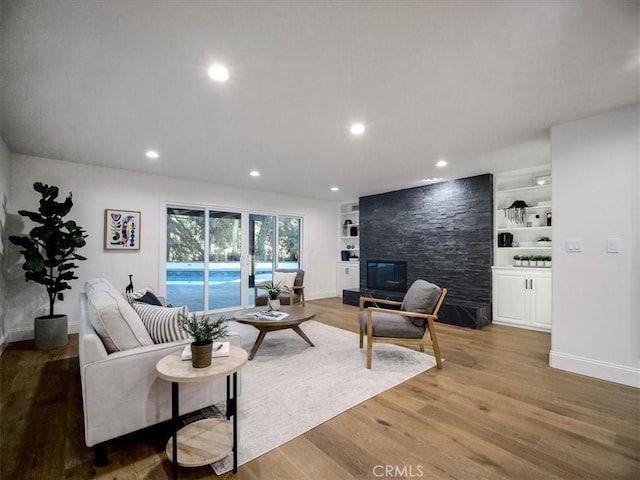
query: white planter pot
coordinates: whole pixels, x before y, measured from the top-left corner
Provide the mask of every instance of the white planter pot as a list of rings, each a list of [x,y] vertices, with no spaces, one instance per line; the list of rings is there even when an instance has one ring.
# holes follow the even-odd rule
[[[279,310],[281,306],[280,299],[268,299],[268,306],[270,310]]]

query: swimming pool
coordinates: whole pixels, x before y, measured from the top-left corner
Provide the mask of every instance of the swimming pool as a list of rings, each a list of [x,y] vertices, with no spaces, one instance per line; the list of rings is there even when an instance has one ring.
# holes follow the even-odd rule
[[[204,298],[205,288],[203,263],[172,263],[167,265],[166,274],[166,294],[168,303],[174,305],[187,305],[190,312],[204,311]],[[209,268],[208,277],[209,310],[223,309],[241,306],[241,275],[239,262],[231,263],[211,263]],[[272,279],[272,263],[263,263],[256,265],[255,283],[260,283]],[[248,305],[252,306],[254,302],[254,289],[249,287],[248,296]],[[298,268],[297,264],[281,264],[278,268]]]

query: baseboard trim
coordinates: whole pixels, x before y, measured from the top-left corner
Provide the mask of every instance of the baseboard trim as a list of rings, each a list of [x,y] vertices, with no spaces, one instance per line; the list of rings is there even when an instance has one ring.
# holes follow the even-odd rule
[[[14,330],[8,333],[8,343],[18,342],[23,341],[32,340],[34,337],[34,331],[33,327],[31,328],[23,328]],[[70,334],[79,333],[79,322],[69,322],[68,327],[68,333]]]
[[[637,388],[640,388],[640,369],[596,360],[569,354],[559,352],[551,351],[549,355],[549,364],[551,367],[571,372],[617,383]]]
[[[0,357],[8,345],[8,338],[6,334],[3,334],[0,338]]]

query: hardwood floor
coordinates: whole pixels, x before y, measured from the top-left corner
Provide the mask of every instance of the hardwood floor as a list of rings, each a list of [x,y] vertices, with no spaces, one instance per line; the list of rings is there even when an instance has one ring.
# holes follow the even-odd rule
[[[549,334],[494,325],[479,331],[438,324],[438,334],[445,364],[443,370],[432,369],[357,406],[284,445],[240,467],[237,475],[214,476],[210,468],[180,469],[180,479],[214,478],[263,479],[374,479],[379,478],[480,479],[640,479],[640,390],[548,368]],[[72,336],[68,347],[45,352],[33,350],[30,341],[10,345],[0,358],[2,412],[0,429],[1,471],[2,479],[165,479],[171,477],[171,467],[161,448],[163,431],[151,430],[114,441],[109,447],[109,465],[94,467],[93,452],[84,445],[81,392],[77,359],[77,335]],[[340,299],[323,299],[307,303],[318,312],[316,321],[357,332],[357,308],[340,304]]]

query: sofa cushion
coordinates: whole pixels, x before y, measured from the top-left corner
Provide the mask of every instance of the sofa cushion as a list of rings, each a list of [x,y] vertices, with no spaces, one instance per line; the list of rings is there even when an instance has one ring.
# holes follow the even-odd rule
[[[187,306],[171,308],[134,302],[132,306],[141,319],[151,337],[156,344],[170,342],[189,338],[189,335],[179,326],[178,321],[181,315],[186,317],[189,312]]]
[[[107,352],[111,353],[117,351],[126,350],[147,345],[153,345],[153,341],[140,318],[123,296],[105,279],[93,279],[85,283],[85,290],[88,302],[89,320],[104,344]]]
[[[419,279],[413,283],[407,292],[403,300],[401,310],[418,313],[427,314],[432,314],[441,293],[441,287],[424,280]],[[414,324],[419,327],[424,327],[427,323],[425,319],[409,317]]]
[[[126,296],[129,303],[140,302],[147,303],[153,305],[162,306],[162,302],[158,298],[151,287],[145,287],[147,288],[126,293]]]

